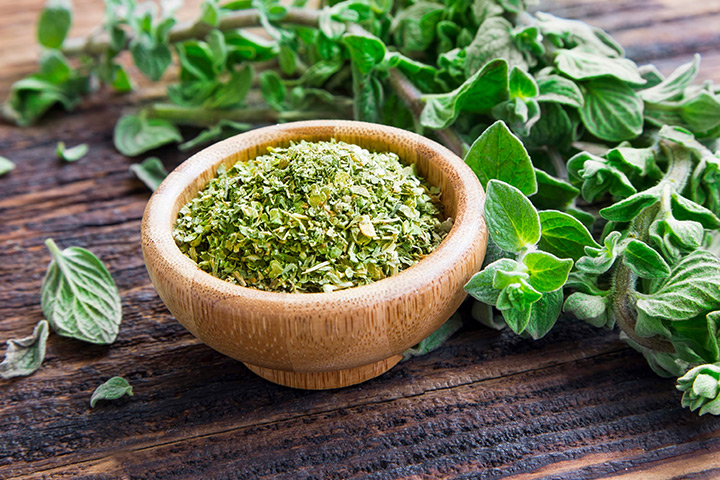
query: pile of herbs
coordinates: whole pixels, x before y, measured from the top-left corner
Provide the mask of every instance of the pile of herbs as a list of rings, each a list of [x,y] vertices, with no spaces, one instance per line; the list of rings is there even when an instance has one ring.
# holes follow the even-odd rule
[[[316,10],[297,0],[289,7],[272,0],[204,1],[197,21],[178,25],[172,17],[177,1],[162,1],[162,8],[132,0],[106,0],[106,17],[95,35],[82,40],[66,39],[72,16],[68,0],[51,0],[39,20],[38,39],[44,48],[39,72],[16,83],[2,113],[20,125],[32,124],[56,105],[70,111],[98,86],[122,92],[133,89],[133,80],[121,60],[126,50],[139,71],[152,81],[172,77],[165,101],[145,105],[118,120],[113,138],[119,151],[131,157],[175,141],[188,150],[250,128],[251,124],[315,118],[351,118],[394,125],[434,137],[462,155],[487,190],[486,218],[491,238],[485,268],[470,280],[465,289],[480,302],[473,311],[486,324],[537,339],[547,334],[563,311],[600,328],[619,328],[624,339],[643,354],[657,374],[677,377],[683,405],[703,413],[720,414],[720,233],[720,157],[717,150],[720,133],[720,95],[712,83],[696,84],[699,56],[665,78],[652,66],[639,66],[624,56],[623,48],[608,34],[585,23],[527,11],[524,0],[361,0],[331,1]],[[163,166],[153,159],[152,170],[134,169],[153,186]],[[195,138],[184,139],[178,126],[203,127]]]
[[[389,152],[371,152],[358,146],[337,141],[317,142],[302,141],[285,148],[269,148],[269,153],[246,161],[239,161],[229,168],[220,165],[217,174],[199,194],[180,209],[173,231],[176,245],[205,271],[228,282],[263,290],[292,292],[328,292],[367,284],[395,274],[419,261],[437,247],[452,226],[452,219],[441,221],[440,189],[429,185],[415,173],[415,165],[404,166],[396,154]]]

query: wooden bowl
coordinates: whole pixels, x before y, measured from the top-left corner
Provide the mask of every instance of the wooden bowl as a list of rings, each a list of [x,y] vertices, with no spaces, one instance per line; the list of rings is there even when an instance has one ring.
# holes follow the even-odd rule
[[[465,298],[464,285],[481,267],[488,239],[483,215],[484,193],[475,175],[461,159],[444,147],[419,135],[396,128],[360,122],[332,120],[289,123],[258,129],[224,140],[197,153],[174,170],[155,191],[146,207],[142,223],[142,247],[148,273],[159,295],[172,313],[194,336],[218,351],[243,362],[253,372],[275,383],[304,389],[328,389],[359,383],[384,373],[401,359],[400,354],[430,334],[445,322]],[[359,145],[370,150],[395,152],[404,163],[416,163],[418,171],[431,184],[441,187],[445,214],[456,219],[453,228],[435,251],[411,267],[395,275],[368,285],[327,293],[277,293],[238,286],[212,276],[202,270],[176,246],[171,232],[179,210],[213,178],[219,165],[229,165],[265,154],[268,146],[288,146],[292,140],[320,141],[332,138]]]

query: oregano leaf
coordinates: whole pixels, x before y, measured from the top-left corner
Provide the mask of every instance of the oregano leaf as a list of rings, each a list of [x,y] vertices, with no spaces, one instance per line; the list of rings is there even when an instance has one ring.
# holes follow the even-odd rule
[[[90,400],[90,407],[94,408],[98,401],[103,400],[112,400],[117,399],[125,395],[133,396],[133,390],[128,381],[122,377],[117,376],[110,379],[96,388],[93,393]]]
[[[539,211],[539,215],[541,226],[541,238],[538,244],[539,248],[562,258],[570,258],[574,261],[576,261],[585,255],[585,247],[601,248],[599,246],[585,226],[577,219],[566,213],[554,210]]]
[[[485,217],[490,235],[495,243],[502,249],[508,252],[516,253],[530,246],[534,245],[539,241],[541,232],[539,216],[529,199],[523,195],[519,189],[499,180],[490,180],[487,186],[487,196],[485,206]]]
[[[163,145],[169,143],[182,141],[182,137],[177,127],[165,120],[159,119],[148,119],[141,115],[125,115],[120,118],[115,126],[113,139],[115,147],[123,154],[129,156],[135,156]]]
[[[7,348],[3,362],[0,365],[0,378],[7,379],[20,376],[26,376],[30,375],[40,368],[45,356],[46,347],[46,343],[49,333],[48,321],[42,319],[35,327],[31,335],[20,339],[12,339],[7,341]]]
[[[168,174],[168,173],[159,158],[155,157],[149,157],[141,163],[134,163],[129,168],[130,172],[145,184],[151,191],[155,191]]]
[[[100,260],[89,251],[78,247],[70,247],[61,251],[52,239],[46,239],[46,244],[51,253],[52,258],[42,284],[41,299],[43,313],[55,332],[61,335],[96,344],[108,344],[113,343],[117,335],[122,316],[119,292],[109,272]]]

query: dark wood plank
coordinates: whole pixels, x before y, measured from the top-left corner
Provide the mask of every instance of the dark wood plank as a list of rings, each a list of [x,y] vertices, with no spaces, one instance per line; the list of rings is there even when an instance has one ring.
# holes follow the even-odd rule
[[[122,293],[124,318],[118,342],[109,347],[93,347],[52,335],[43,368],[31,377],[0,382],[0,478],[510,478],[528,479],[603,478],[718,478],[720,419],[697,416],[679,408],[679,397],[670,380],[659,379],[647,368],[642,357],[624,346],[613,332],[601,332],[571,320],[538,343],[487,330],[469,321],[464,330],[434,354],[403,363],[384,376],[359,386],[332,392],[303,392],[272,385],[252,375],[245,367],[205,347],[176,323],[157,297],[144,271],[139,242],[139,222],[149,192],[126,170],[132,161],[113,151],[111,140],[113,122],[136,97],[117,97],[99,93],[70,115],[57,114],[29,130],[0,125],[0,152],[18,163],[17,169],[0,180],[0,334],[0,339],[25,336],[40,318],[39,289],[49,257],[42,241],[51,235],[61,246],[76,245],[90,248],[107,263]],[[629,41],[628,52],[641,61],[660,58],[663,71],[670,71],[698,49],[705,51],[703,78],[720,79],[720,57],[715,29],[720,2],[552,0],[544,3],[544,9],[573,17],[585,18]],[[0,60],[0,90],[9,88],[10,79],[28,72],[34,47],[32,25],[41,0],[31,0],[24,11],[7,4],[0,5],[0,25],[13,24]],[[97,384],[116,374],[127,376],[137,395],[89,410],[88,399]],[[90,155],[76,164],[61,164],[53,155],[58,141],[90,143]],[[79,0],[75,10],[83,13],[78,27],[94,25],[99,3]],[[170,148],[158,152],[168,169],[180,163],[185,155]]]

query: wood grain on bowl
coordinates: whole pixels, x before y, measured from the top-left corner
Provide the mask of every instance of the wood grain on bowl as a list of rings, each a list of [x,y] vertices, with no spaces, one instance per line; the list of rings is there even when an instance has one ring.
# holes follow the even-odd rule
[[[399,361],[399,354],[431,333],[450,317],[466,296],[462,286],[481,266],[488,240],[482,213],[484,194],[475,174],[454,154],[438,144],[411,132],[375,124],[347,121],[313,121],[292,123],[259,129],[220,142],[194,155],[171,173],[153,195],[146,208],[142,224],[142,246],[148,273],[159,295],[176,318],[194,335],[213,348],[244,363],[256,373],[274,382],[294,387],[314,389],[334,388],[358,383],[383,373]],[[176,246],[171,232],[179,209],[200,191],[215,174],[221,164],[229,165],[264,154],[270,146],[284,147],[297,140],[319,141],[333,138],[371,150],[395,152],[403,162],[416,164],[418,173],[442,190],[441,202],[447,215],[455,219],[454,227],[436,250],[413,266],[393,276],[368,285],[327,293],[276,293],[238,286],[214,277],[203,271]]]

